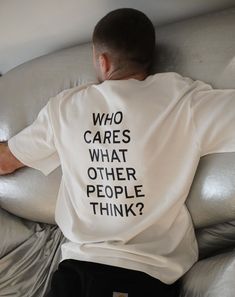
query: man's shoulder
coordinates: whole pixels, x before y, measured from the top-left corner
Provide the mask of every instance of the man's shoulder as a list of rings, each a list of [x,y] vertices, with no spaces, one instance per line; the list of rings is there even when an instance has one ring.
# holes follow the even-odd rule
[[[74,95],[78,95],[78,96],[82,94],[83,92],[87,90],[94,85],[96,84],[94,83],[85,83],[87,84],[82,84],[82,85],[67,89],[64,90],[58,94],[58,97],[61,98],[69,98],[73,96]]]
[[[179,82],[186,84],[190,84],[194,81],[189,77],[184,76],[179,73],[175,72],[161,72],[149,76],[147,79],[157,80],[161,81],[165,82],[164,81],[168,82],[169,81],[174,82],[172,81]]]
[[[68,102],[75,96],[80,97],[78,96],[83,96],[84,92],[86,91],[94,85],[96,84],[94,83],[88,83],[86,84],[82,84],[82,85],[63,90],[49,100],[50,104],[55,105],[61,104],[63,102]]]

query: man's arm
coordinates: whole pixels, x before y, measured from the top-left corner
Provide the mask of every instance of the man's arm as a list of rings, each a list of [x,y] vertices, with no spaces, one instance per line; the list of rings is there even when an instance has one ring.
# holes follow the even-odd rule
[[[16,170],[20,168],[26,166],[16,158],[11,152],[8,146],[7,142],[3,142],[1,143],[0,144],[0,175],[3,175],[12,173]]]

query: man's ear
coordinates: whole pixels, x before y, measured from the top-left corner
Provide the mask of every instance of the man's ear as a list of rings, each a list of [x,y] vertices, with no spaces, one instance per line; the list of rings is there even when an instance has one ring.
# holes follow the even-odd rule
[[[98,59],[100,68],[100,69],[102,73],[104,79],[106,79],[108,76],[108,74],[110,70],[111,66],[111,62],[107,54],[106,53],[102,53],[102,55],[101,53]]]

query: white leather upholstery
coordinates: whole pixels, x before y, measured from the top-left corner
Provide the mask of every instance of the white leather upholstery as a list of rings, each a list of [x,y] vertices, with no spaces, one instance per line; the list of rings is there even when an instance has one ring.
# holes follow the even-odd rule
[[[51,55],[41,57],[26,63],[10,71],[0,79],[0,141],[5,141],[31,123],[36,117],[41,108],[45,105],[49,98],[56,95],[62,90],[85,84],[89,82],[96,81],[95,74],[92,63],[92,51],[91,44],[85,44],[83,45],[60,51]],[[36,221],[48,223],[55,223],[54,218],[55,205],[60,181],[61,173],[59,168],[47,177],[34,169],[24,168],[11,175],[0,177],[0,206],[13,213],[21,217]]]

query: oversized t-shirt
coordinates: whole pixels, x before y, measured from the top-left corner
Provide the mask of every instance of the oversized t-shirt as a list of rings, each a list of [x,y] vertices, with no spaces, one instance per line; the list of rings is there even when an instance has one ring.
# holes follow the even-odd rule
[[[97,85],[91,85],[80,90],[76,88],[64,91],[54,98],[42,109],[34,123],[9,140],[9,147],[13,154],[26,165],[41,170],[44,174],[48,174],[60,165],[63,173],[57,201],[55,217],[58,224],[68,241],[62,247],[62,258],[95,262],[142,271],[168,284],[172,283],[184,274],[198,258],[198,250],[191,218],[185,204],[200,157],[210,153],[235,151],[235,90],[213,90],[208,84],[182,77],[175,73],[163,73],[147,77],[143,82],[134,79],[122,80],[109,80]]]

